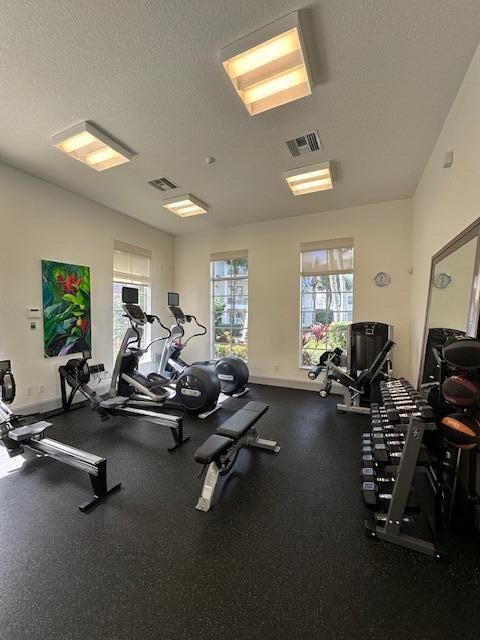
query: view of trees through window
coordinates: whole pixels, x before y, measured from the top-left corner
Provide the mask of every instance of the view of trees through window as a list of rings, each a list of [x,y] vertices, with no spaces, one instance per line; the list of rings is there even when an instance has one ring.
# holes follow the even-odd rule
[[[212,357],[217,358],[232,354],[247,360],[248,305],[248,258],[244,257],[228,260],[215,260],[211,262],[212,336]]]
[[[333,249],[302,254],[301,297],[301,365],[307,367],[317,364],[320,356],[326,350],[331,350],[338,347],[345,351],[347,346],[347,326],[352,322],[353,300],[353,248]]]

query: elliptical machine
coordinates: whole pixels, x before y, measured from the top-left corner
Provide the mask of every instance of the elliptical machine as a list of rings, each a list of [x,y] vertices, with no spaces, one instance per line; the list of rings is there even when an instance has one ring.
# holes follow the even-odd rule
[[[176,322],[170,327],[170,335],[166,338],[161,356],[158,373],[164,378],[170,380],[177,380],[186,370],[190,366],[179,356],[192,338],[207,334],[207,327],[201,324],[194,315],[185,315],[179,304],[179,293],[169,292],[167,301],[168,307]],[[240,397],[248,392],[249,369],[245,362],[239,357],[233,355],[229,355],[216,360],[194,362],[191,366],[203,366],[212,367],[215,374],[220,382],[222,393],[228,396]],[[194,321],[200,331],[192,334],[182,343],[185,333],[184,324]]]
[[[90,351],[83,351],[81,357],[70,359],[66,364],[59,367],[60,380],[62,399],[62,408],[65,413],[73,409],[73,402],[78,392],[84,397],[93,411],[97,412],[103,422],[114,416],[118,416],[145,422],[170,429],[175,443],[167,449],[171,452],[174,451],[190,439],[184,436],[183,427],[183,418],[179,416],[127,406],[129,398],[116,396],[105,399],[96,392],[89,384],[91,377],[91,373],[97,373],[103,370],[103,365],[90,366],[88,361],[91,357]],[[83,406],[82,402],[74,408]]]
[[[122,293],[123,308],[131,326],[127,329],[116,359],[109,394],[112,399],[120,397],[125,401],[123,406],[146,407],[163,407],[196,413],[201,417],[206,417],[218,408],[217,402],[220,392],[220,382],[210,367],[198,364],[188,367],[176,378],[174,387],[170,386],[172,381],[154,372],[145,377],[138,369],[140,359],[154,342],[167,339],[172,332],[162,324],[157,316],[146,314],[138,304],[138,289],[123,286]],[[168,333],[168,336],[158,338],[144,348],[141,346],[144,327],[147,323],[152,323],[156,320]]]

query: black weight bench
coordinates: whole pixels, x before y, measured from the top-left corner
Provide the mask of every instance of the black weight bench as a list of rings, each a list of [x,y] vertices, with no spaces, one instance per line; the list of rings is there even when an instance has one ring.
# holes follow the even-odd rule
[[[280,447],[276,441],[263,439],[259,437],[255,426],[258,421],[268,410],[268,405],[260,402],[251,401],[233,415],[224,423],[216,429],[216,433],[208,437],[206,441],[195,451],[195,460],[206,467],[206,473],[201,495],[196,506],[198,510],[207,511],[211,508],[215,491],[219,477],[228,473],[235,462],[241,448],[248,446],[264,449],[276,453],[280,452]]]

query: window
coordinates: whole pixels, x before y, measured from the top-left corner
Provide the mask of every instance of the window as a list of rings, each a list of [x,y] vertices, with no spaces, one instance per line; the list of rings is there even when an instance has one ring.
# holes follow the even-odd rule
[[[211,255],[211,352],[212,358],[218,358],[232,354],[247,360],[248,306],[248,253],[243,251]]]
[[[132,286],[139,290],[139,305],[148,313],[150,312],[151,296],[151,251],[115,241],[114,250],[113,287],[113,356],[115,360],[126,330],[129,325],[127,319],[123,317],[122,298],[122,286]],[[143,347],[151,341],[151,325],[147,324],[144,329]],[[152,356],[148,353],[143,356],[141,362],[149,362]]]
[[[300,349],[300,367],[307,367],[317,364],[319,358],[324,351],[339,347],[345,352],[347,345],[347,326],[352,322],[353,302],[353,237],[322,242],[302,243],[301,248],[301,265],[300,288],[301,292]]]

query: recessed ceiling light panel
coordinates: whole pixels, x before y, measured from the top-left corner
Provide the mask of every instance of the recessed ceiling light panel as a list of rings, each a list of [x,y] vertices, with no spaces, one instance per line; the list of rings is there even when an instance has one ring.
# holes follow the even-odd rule
[[[221,58],[224,68],[231,81],[250,114],[254,115],[311,94],[311,83],[298,12],[294,12],[222,49]]]
[[[185,195],[179,196],[162,201],[162,206],[171,212],[182,218],[190,217],[207,213],[207,206],[190,194]]]
[[[98,171],[102,171],[127,162],[132,158],[132,152],[125,148],[102,132],[89,122],[82,122],[70,128],[65,131],[52,136],[52,142],[55,147],[66,154],[75,159]]]
[[[295,169],[284,173],[284,176],[290,188],[295,196],[326,190],[329,190],[333,188],[329,162],[326,162]]]

